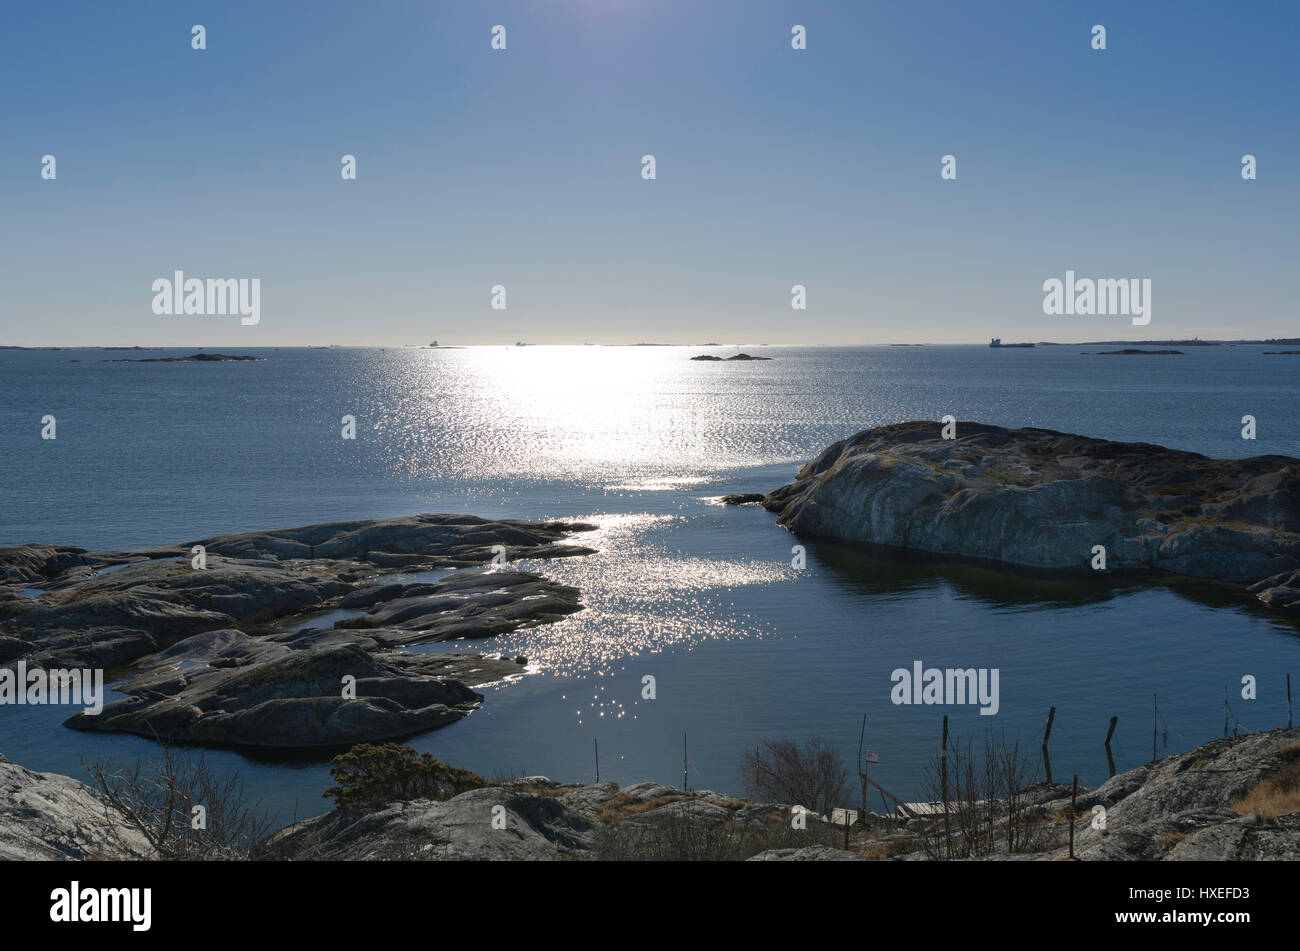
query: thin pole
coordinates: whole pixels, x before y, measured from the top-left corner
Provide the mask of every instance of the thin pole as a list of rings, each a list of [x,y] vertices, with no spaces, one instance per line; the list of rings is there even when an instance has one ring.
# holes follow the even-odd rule
[[[1049,713],[1046,724],[1041,749],[1043,757],[1047,782],[1052,783],[1050,759],[1048,752],[1048,745],[1054,720],[1055,710],[1055,706],[1049,708]]]
[[[941,783],[941,794],[943,799],[945,844],[950,856],[951,844],[949,822],[947,767],[948,725],[948,718],[946,714],[943,718],[941,763],[942,778]]]
[[[1286,676],[1287,689],[1288,711],[1288,728],[1292,728],[1292,706],[1291,683],[1291,678],[1288,672]]]
[[[1071,806],[1071,810],[1069,834],[1069,857],[1072,861],[1075,857],[1074,852],[1074,843],[1076,812],[1076,805],[1078,785],[1078,776],[1074,773]]]
[[[860,736],[859,755],[859,763],[862,768],[861,781],[862,779],[862,808],[861,812],[864,824],[867,807],[868,784],[867,777],[867,765],[863,759],[863,751],[865,735],[866,714],[864,713]]]
[[[595,752],[595,767],[596,783],[600,783],[599,764],[599,759],[598,740],[593,736],[593,740]]]
[[[1158,694],[1153,692],[1153,748],[1152,763],[1157,759],[1158,720]]]
[[[1111,716],[1108,732],[1105,741],[1105,747],[1108,759],[1109,775],[1114,778],[1115,772],[1115,766],[1110,744],[1114,732],[1116,728],[1118,716]]]
[[[683,737],[683,791],[688,791],[688,770],[687,747],[687,734],[684,730]]]

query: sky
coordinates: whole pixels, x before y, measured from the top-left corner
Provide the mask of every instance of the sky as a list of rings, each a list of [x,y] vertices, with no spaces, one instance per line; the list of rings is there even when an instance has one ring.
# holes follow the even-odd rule
[[[810,344],[1269,337],[1300,335],[1294,291],[1300,204],[1300,128],[1296,114],[1300,4],[1277,2],[781,2],[777,0],[466,0],[462,2],[96,2],[5,4],[0,12],[0,346],[245,346],[652,342]],[[1043,314],[1044,280],[1078,277],[1151,279],[1151,323],[1134,327],[1128,318]],[[153,282],[181,269],[188,278],[258,278],[261,320],[253,326],[224,315],[155,315]],[[1242,155],[1256,156],[1257,180],[1242,180]],[[206,50],[191,49],[193,24],[206,27]],[[807,49],[791,49],[793,25],[806,27]],[[940,177],[942,155],[956,157],[956,179]],[[343,155],[356,156],[356,180],[340,176]],[[1092,50],[1094,24],[1106,26],[1106,50]],[[806,310],[791,308],[793,285],[806,287]],[[490,48],[496,24],[506,27],[506,50]],[[55,155],[56,179],[42,179],[43,155]],[[656,179],[642,179],[644,154],[655,155]],[[491,308],[493,286],[506,288],[505,310]]]

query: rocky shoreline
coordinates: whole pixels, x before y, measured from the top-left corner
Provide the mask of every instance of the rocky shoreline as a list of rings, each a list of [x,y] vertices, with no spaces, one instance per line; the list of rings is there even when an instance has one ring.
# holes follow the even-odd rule
[[[1245,588],[1276,609],[1300,607],[1300,459],[1277,455],[1222,460],[1144,443],[1121,443],[1041,429],[1011,429],[974,422],[956,422],[954,439],[943,438],[943,423],[916,421],[870,429],[834,444],[799,470],[794,481],[761,497],[762,505],[795,534],[1057,573],[1174,576],[1213,580]],[[739,504],[760,501],[757,495],[729,496],[726,501]]]
[[[564,541],[593,527],[582,523],[501,521],[454,515],[421,515],[217,536],[170,547],[96,553],[68,546],[30,545],[0,549],[0,666],[115,669],[128,678],[117,688],[127,695],[94,715],[78,713],[65,724],[78,730],[124,732],[162,740],[280,748],[326,747],[405,736],[446,725],[474,710],[483,698],[470,688],[520,673],[516,661],[473,654],[396,654],[396,650],[433,641],[483,638],[560,619],[583,608],[578,590],[533,573],[481,567],[494,561],[582,556],[593,551]],[[383,575],[461,569],[435,581],[380,583]],[[311,626],[310,617],[332,610],[350,614],[329,626]]]
[[[282,860],[850,860],[922,861],[939,857],[935,838],[942,826],[941,811],[922,816],[869,814],[848,832],[810,813],[801,827],[790,804],[755,803],[711,791],[687,791],[648,782],[620,788],[616,783],[566,784],[530,776],[470,790],[444,800],[397,799],[362,808],[339,809],[279,830],[264,843],[264,857]],[[1096,789],[1080,788],[1072,805],[1070,785],[1037,783],[1020,791],[1013,811],[1006,800],[977,805],[981,815],[1016,816],[1018,846],[1011,852],[995,817],[987,850],[971,859],[1052,861],[1066,858],[1071,825],[1078,859],[1098,861],[1208,860],[1221,861],[1295,860],[1300,858],[1300,729],[1280,729],[1210,741],[1196,748],[1118,774]],[[96,792],[68,777],[27,770],[0,758],[0,859],[150,859],[148,843]]]

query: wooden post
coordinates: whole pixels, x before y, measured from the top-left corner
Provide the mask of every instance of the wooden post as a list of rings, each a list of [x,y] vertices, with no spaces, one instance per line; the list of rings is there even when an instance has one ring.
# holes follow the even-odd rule
[[[595,752],[595,767],[596,783],[600,783],[599,772],[599,762],[598,739],[593,737],[594,748]]]
[[[946,714],[943,718],[941,763],[941,793],[943,801],[945,847],[950,857],[951,845],[949,822],[947,767],[948,723],[948,718]]]
[[[844,819],[844,848],[847,852],[849,848],[849,832],[850,826],[849,815],[849,811],[846,807],[843,811]]]
[[[1045,766],[1046,780],[1049,784],[1052,782],[1050,759],[1048,753],[1048,745],[1054,720],[1055,708],[1053,705],[1049,710],[1049,714],[1047,720],[1041,748]]]
[[[683,792],[688,791],[688,770],[687,747],[687,734],[684,730],[683,737]]]
[[[1158,694],[1153,692],[1153,748],[1152,763],[1157,759],[1158,720]]]
[[[859,755],[859,763],[862,767],[861,780],[862,791],[861,804],[861,812],[865,828],[865,819],[867,804],[868,787],[867,772],[867,765],[863,758],[863,752],[865,736],[866,714],[864,713],[860,736]]]
[[[1105,745],[1108,761],[1109,773],[1110,777],[1114,777],[1115,773],[1115,766],[1110,744],[1114,732],[1117,724],[1117,716],[1111,716],[1108,732],[1106,736]]]
[[[1069,857],[1072,861],[1075,857],[1074,852],[1074,843],[1077,793],[1078,787],[1078,776],[1074,773],[1071,803],[1070,825],[1069,830]]]
[[[1287,674],[1287,729],[1291,730],[1291,674]]]

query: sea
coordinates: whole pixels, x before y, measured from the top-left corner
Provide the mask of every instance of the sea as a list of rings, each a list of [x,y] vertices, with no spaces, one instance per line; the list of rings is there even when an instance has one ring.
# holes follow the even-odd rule
[[[405,742],[490,778],[543,775],[562,781],[646,782],[742,794],[741,757],[766,741],[824,738],[844,755],[854,807],[860,750],[875,753],[869,777],[901,800],[924,798],[947,714],[953,743],[981,748],[990,730],[1029,751],[1035,764],[1049,710],[1055,709],[1049,747],[1054,780],[1097,786],[1110,775],[1104,735],[1117,716],[1111,751],[1119,771],[1238,730],[1264,730],[1287,724],[1286,672],[1300,685],[1300,625],[1210,583],[1155,584],[1043,579],[962,563],[892,559],[836,542],[795,538],[758,506],[723,507],[722,494],[774,490],[829,444],[875,425],[943,417],[1157,444],[1220,458],[1300,453],[1296,356],[1267,355],[1262,345],[1186,346],[1178,356],[1096,355],[1107,347],[1065,345],[1007,350],[983,346],[749,347],[766,361],[693,362],[696,353],[734,354],[734,348],[558,347],[219,349],[265,359],[245,362],[118,362],[187,354],[190,350],[0,350],[0,544],[53,543],[105,550],[186,542],[221,533],[426,512],[465,512],[491,518],[580,519],[598,527],[575,540],[599,550],[592,556],[520,564],[581,589],[586,609],[562,621],[483,641],[421,647],[527,656],[519,677],[482,688],[484,704],[464,720]],[[27,767],[85,777],[93,761],[128,764],[158,754],[151,740],[66,729],[67,708],[0,706],[0,753]],[[285,822],[327,810],[328,754],[199,751],[213,769],[240,778],[247,797]],[[981,716],[980,707],[894,704],[892,671],[923,666],[998,670],[998,713]],[[881,812],[893,803],[873,790],[867,807]],[[345,415],[355,418],[356,439],[342,439]],[[56,439],[42,439],[44,417],[54,416]],[[1243,439],[1244,416],[1254,417],[1256,439]],[[1256,678],[1256,698],[1243,698],[1244,677]]]

